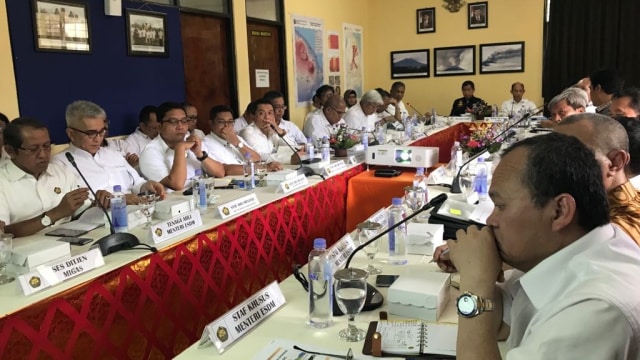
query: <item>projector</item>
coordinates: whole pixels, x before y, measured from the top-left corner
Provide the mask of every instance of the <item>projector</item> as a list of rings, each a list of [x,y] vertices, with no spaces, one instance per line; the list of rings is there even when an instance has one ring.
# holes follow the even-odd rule
[[[427,168],[432,167],[438,164],[439,154],[439,147],[406,146],[388,144],[386,145],[370,146],[367,150],[366,163],[373,165],[381,165],[405,167],[422,167]]]

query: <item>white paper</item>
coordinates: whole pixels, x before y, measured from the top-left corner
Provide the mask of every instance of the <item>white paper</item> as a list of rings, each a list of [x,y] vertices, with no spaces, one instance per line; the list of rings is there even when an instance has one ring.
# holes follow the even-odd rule
[[[267,69],[257,69],[255,70],[256,82],[256,87],[259,88],[267,88],[270,86],[269,83],[269,70]]]

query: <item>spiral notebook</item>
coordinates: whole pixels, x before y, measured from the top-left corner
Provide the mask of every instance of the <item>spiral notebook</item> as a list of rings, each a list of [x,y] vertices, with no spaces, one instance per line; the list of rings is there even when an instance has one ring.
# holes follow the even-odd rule
[[[445,355],[455,358],[456,352],[457,325],[453,324],[442,324],[428,323],[417,320],[381,320],[370,325],[370,332],[375,328],[375,333],[379,334],[381,339],[381,344],[382,356],[405,355],[424,355],[428,354]],[[370,350],[366,353],[371,353]]]

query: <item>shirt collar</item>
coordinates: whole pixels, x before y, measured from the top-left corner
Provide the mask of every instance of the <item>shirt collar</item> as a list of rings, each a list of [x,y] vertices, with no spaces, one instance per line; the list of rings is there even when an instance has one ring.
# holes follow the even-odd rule
[[[164,140],[161,135],[158,135],[154,141],[157,140],[160,147],[160,150],[164,153],[166,153],[170,151],[173,151]]]
[[[6,170],[7,178],[9,181],[14,182],[27,177],[31,177],[36,178],[32,175],[27,173],[23,170],[18,167],[12,160],[7,160],[4,165]],[[51,161],[48,167],[43,173],[44,174],[51,175],[51,169],[50,171]]]

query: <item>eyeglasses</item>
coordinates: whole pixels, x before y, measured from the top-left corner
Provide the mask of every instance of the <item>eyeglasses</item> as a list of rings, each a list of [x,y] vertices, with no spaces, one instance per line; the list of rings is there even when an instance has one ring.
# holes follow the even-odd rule
[[[287,108],[287,106],[285,105],[275,105],[273,106],[275,110],[286,110]]]
[[[235,120],[232,120],[228,121],[216,121],[214,122],[218,125],[227,126],[233,126],[235,124]]]
[[[342,115],[343,117],[345,113],[346,115],[346,111],[339,111],[336,109],[332,107],[329,107],[339,115],[342,117]]]
[[[45,153],[51,152],[52,148],[52,147],[51,143],[46,143],[42,145],[32,148],[27,148],[19,147],[19,149],[24,151],[30,155],[37,154],[38,154],[42,151],[47,152]]]
[[[98,137],[103,137],[107,135],[108,129],[106,127],[100,130],[98,130],[84,131],[76,128],[70,127],[69,128],[75,131],[79,132],[83,134],[88,138],[91,139],[95,139]]]
[[[191,122],[191,119],[187,117],[181,119],[171,118],[170,118],[166,120],[162,120],[162,123],[168,123],[173,126],[177,126],[178,124],[187,125]]]

